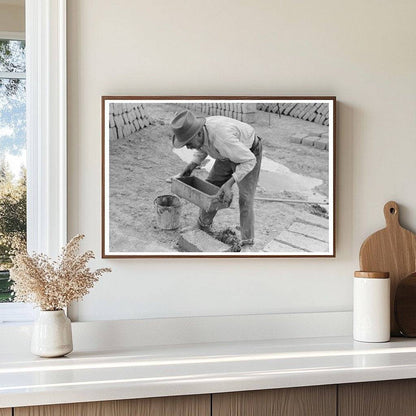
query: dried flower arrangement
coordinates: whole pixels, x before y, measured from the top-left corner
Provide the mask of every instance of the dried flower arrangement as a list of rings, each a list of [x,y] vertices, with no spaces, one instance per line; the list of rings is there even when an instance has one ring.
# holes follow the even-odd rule
[[[87,267],[88,260],[95,258],[93,252],[88,251],[78,256],[80,242],[85,235],[76,235],[62,250],[61,254],[55,262],[44,254],[35,254],[29,255],[26,249],[17,252],[13,259],[13,266],[10,272],[10,278],[14,282],[12,288],[15,293],[15,302],[27,302],[36,304],[40,309],[50,311],[59,310],[69,305],[72,301],[80,299],[87,294],[102,274],[112,270],[108,268],[103,268],[92,271]]]

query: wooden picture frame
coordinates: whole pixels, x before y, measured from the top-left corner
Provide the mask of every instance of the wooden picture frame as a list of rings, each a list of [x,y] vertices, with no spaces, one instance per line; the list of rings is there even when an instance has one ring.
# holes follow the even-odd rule
[[[286,97],[282,96],[102,96],[102,258],[249,257],[335,257],[336,98],[331,96]],[[230,178],[237,183],[232,188],[234,197],[228,209],[218,205],[218,201],[225,202],[230,194],[211,187],[214,181],[218,186]],[[177,177],[193,159],[199,163],[191,178]],[[211,227],[200,229],[209,209],[217,211]],[[252,204],[254,211],[254,242],[250,216],[245,208]],[[193,143],[200,147],[196,159]],[[250,189],[255,189],[254,200],[250,195]],[[257,184],[255,169],[260,172]],[[176,132],[174,148],[172,138]]]

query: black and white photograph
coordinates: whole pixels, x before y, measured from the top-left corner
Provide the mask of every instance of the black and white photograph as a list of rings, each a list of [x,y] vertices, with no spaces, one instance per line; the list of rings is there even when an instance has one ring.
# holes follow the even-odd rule
[[[102,257],[335,257],[335,243],[335,97],[102,97]]]

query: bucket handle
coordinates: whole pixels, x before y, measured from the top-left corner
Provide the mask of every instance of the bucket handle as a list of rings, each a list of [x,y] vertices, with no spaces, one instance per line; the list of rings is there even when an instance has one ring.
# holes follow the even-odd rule
[[[157,197],[153,202],[156,209],[158,215],[161,215],[162,213],[160,205],[157,203],[157,199],[160,197]]]
[[[166,211],[166,207],[162,207],[157,201],[160,196],[159,196],[155,198],[153,202],[158,214],[161,215]]]
[[[160,214],[164,211],[166,210],[162,210],[160,205],[157,202],[157,201],[160,196],[159,196],[155,198],[153,202],[153,203],[157,210],[157,213]]]
[[[163,213],[163,211],[160,206],[157,205],[156,208],[158,215],[162,215]]]

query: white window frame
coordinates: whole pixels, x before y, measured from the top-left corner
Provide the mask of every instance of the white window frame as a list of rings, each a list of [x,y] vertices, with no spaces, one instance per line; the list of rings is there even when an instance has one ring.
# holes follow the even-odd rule
[[[27,242],[29,251],[42,252],[52,257],[56,257],[60,249],[67,241],[67,89],[66,58],[66,0],[26,0],[25,7],[27,109]],[[16,317],[12,320],[26,321],[34,319],[33,308],[23,304],[1,304],[0,315]]]
[[[66,243],[67,221],[67,189],[66,114],[67,110],[66,79],[66,0],[26,0],[26,37],[27,59],[27,93],[28,97],[27,120],[27,131],[28,219],[28,251],[39,251],[54,257],[58,254],[60,248]]]

